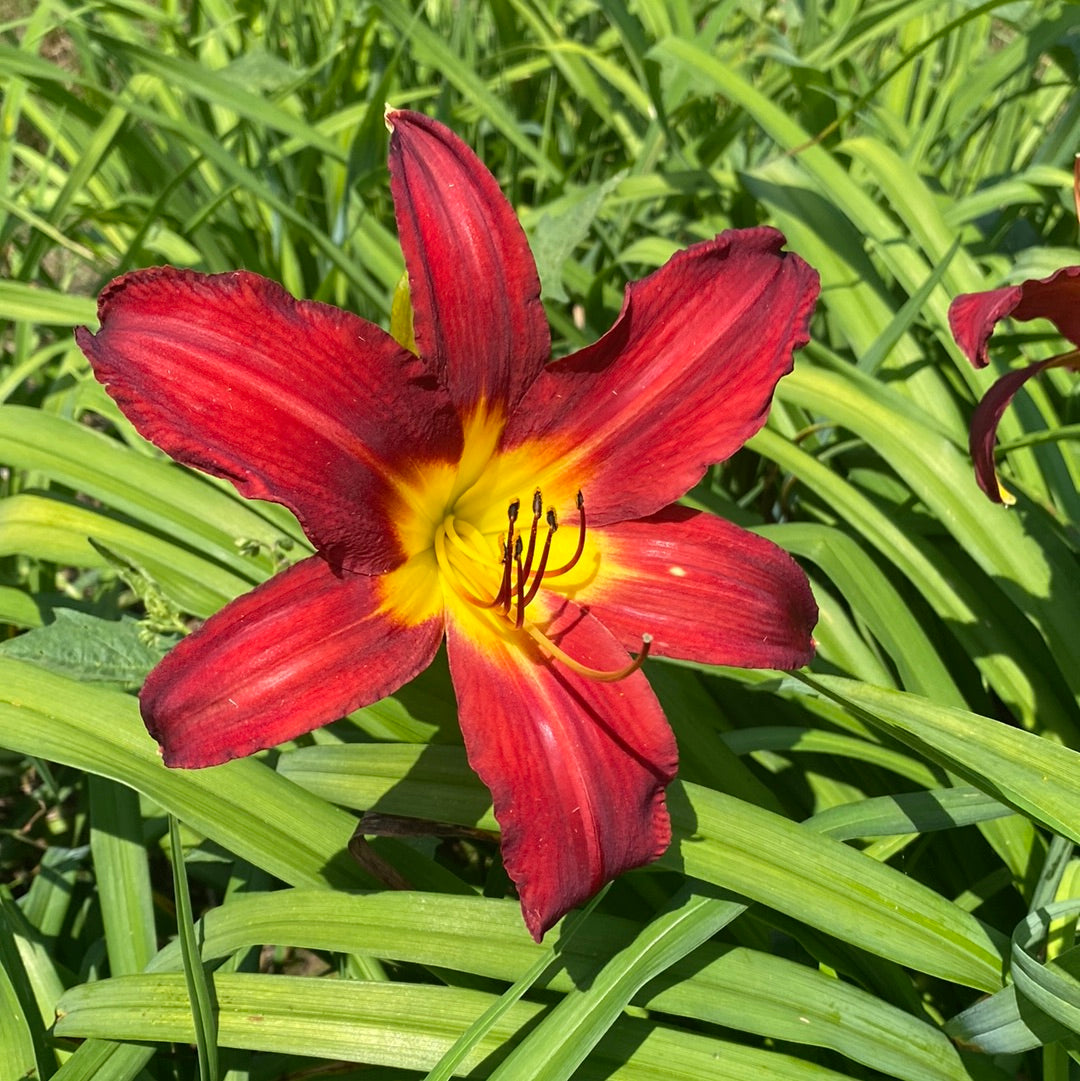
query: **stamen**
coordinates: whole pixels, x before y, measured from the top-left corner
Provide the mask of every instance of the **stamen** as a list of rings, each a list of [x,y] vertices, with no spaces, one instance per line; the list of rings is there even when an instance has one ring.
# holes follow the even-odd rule
[[[515,544],[514,555],[517,575],[516,586],[516,599],[517,609],[515,621],[515,626],[519,629],[523,626],[525,605],[524,594],[524,586],[525,578],[522,561],[523,543],[519,534]]]
[[[504,540],[502,544],[502,558],[503,572],[500,587],[491,607],[500,606],[507,610],[511,593],[512,573],[512,562],[509,544]]]
[[[488,594],[491,570],[490,538],[470,523],[447,515],[434,537],[434,554],[443,579],[458,597],[469,604],[482,609],[499,609],[515,628],[526,632],[548,656],[586,678],[601,681],[615,681],[625,678],[641,667],[649,652],[652,637],[643,634],[641,653],[627,665],[618,670],[598,670],[582,664],[553,643],[545,633],[526,619],[526,611],[537,596],[546,579],[567,573],[580,561],[585,548],[586,520],[583,495],[579,490],[576,500],[579,520],[577,546],[570,560],[558,569],[549,569],[553,538],[560,525],[554,507],[544,508],[541,490],[537,487],[532,498],[532,519],[527,546],[523,532],[516,531],[521,501],[515,498],[507,505],[507,531],[501,543],[501,570],[499,586],[493,597]],[[537,560],[537,537],[541,517],[547,522],[547,532]]]
[[[599,670],[584,665],[572,658],[557,646],[535,625],[529,624],[523,628],[545,652],[578,674],[595,681],[604,682],[615,682],[625,678],[641,668],[651,649],[652,635],[642,634],[642,648],[638,655],[626,666],[617,670]]]
[[[508,528],[504,548],[504,567],[503,584],[499,592],[497,600],[502,607],[504,612],[508,614],[512,605],[513,590],[512,585],[512,556],[515,546],[514,526],[519,513],[520,503],[519,499],[513,499],[507,508]]]
[[[527,552],[524,563],[524,572],[526,579],[531,570],[535,549],[538,526],[543,510],[541,491],[538,487],[534,493],[532,505],[533,516]]]
[[[550,552],[552,538],[558,527],[557,517],[554,510],[549,508],[546,518],[548,526],[548,531],[533,581],[524,598],[525,607],[534,599],[541,585],[546,573],[545,569]]]
[[[557,569],[546,571],[546,577],[555,577],[567,573],[578,563],[584,551],[586,532],[586,519],[582,492],[579,489],[576,499],[577,508],[579,513],[579,533],[577,547],[571,559],[565,564]]]

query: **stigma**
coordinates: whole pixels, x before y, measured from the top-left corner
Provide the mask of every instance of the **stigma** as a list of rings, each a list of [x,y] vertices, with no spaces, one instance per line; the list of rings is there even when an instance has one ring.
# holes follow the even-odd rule
[[[641,652],[623,668],[611,670],[596,669],[583,664],[562,650],[538,624],[529,618],[529,608],[542,588],[559,590],[559,579],[577,567],[585,550],[587,530],[585,503],[581,490],[576,494],[577,540],[571,558],[556,566],[551,566],[552,542],[561,525],[555,507],[545,507],[539,487],[532,496],[530,524],[521,527],[521,501],[515,497],[507,506],[505,532],[500,536],[497,578],[491,574],[490,539],[469,523],[449,513],[435,532],[434,551],[441,576],[460,600],[498,622],[504,632],[509,629],[526,635],[549,657],[588,679],[605,682],[623,680],[641,667],[649,653],[652,637],[643,633]]]

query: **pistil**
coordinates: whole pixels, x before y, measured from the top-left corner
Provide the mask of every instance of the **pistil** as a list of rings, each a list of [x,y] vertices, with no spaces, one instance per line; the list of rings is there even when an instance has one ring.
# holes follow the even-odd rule
[[[529,624],[524,629],[543,650],[569,668],[582,676],[598,682],[615,682],[626,678],[642,666],[651,649],[652,635],[643,634],[641,651],[628,665],[616,670],[604,670],[592,668],[577,661],[556,645],[537,626]]]

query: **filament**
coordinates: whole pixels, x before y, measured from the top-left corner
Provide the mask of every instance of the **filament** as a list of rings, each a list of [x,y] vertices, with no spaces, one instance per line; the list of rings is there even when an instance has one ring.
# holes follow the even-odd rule
[[[582,492],[579,490],[576,497],[576,503],[579,514],[579,533],[577,547],[571,559],[561,567],[546,572],[547,577],[555,577],[565,574],[576,566],[584,551],[586,532],[586,519]]]

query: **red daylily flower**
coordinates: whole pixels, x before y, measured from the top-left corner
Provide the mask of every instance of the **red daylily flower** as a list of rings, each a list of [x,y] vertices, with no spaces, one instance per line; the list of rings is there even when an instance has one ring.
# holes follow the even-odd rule
[[[1061,335],[1080,347],[1080,267],[1064,267],[1045,279],[1026,281],[1020,285],[958,296],[950,306],[948,316],[951,331],[960,348],[976,368],[988,365],[987,344],[997,322],[1007,317],[1022,321],[1045,318],[1053,323]],[[995,468],[994,455],[997,428],[1001,418],[1021,386],[1034,376],[1051,367],[1065,367],[1080,371],[1080,352],[1075,350],[1009,373],[999,379],[981,400],[973,415],[970,432],[970,447],[977,483],[994,502],[1012,505],[1016,499],[1000,482]]]
[[[202,768],[288,740],[390,694],[429,664],[445,636],[468,759],[492,792],[506,869],[518,888],[526,924],[537,940],[564,913],[619,873],[658,858],[671,839],[663,792],[677,770],[675,740],[639,664],[647,652],[718,664],[792,669],[810,661],[816,609],[803,571],[776,545],[710,515],[673,505],[713,463],[725,459],[764,423],[774,388],[804,344],[818,276],[768,228],[729,232],[682,252],[649,278],[630,286],[614,327],[594,345],[554,362],[532,254],[512,209],[475,155],[449,129],[416,113],[390,112],[390,173],[414,309],[415,356],[379,327],[327,305],[294,299],[275,283],[245,271],[209,276],[166,267],[130,273],[109,284],[99,299],[100,332],[76,332],[96,374],[142,434],[179,461],[228,479],[246,496],[274,500],[294,511],[318,552],[228,605],[177,646],[149,676],[141,695],[141,711],[169,766]]]

